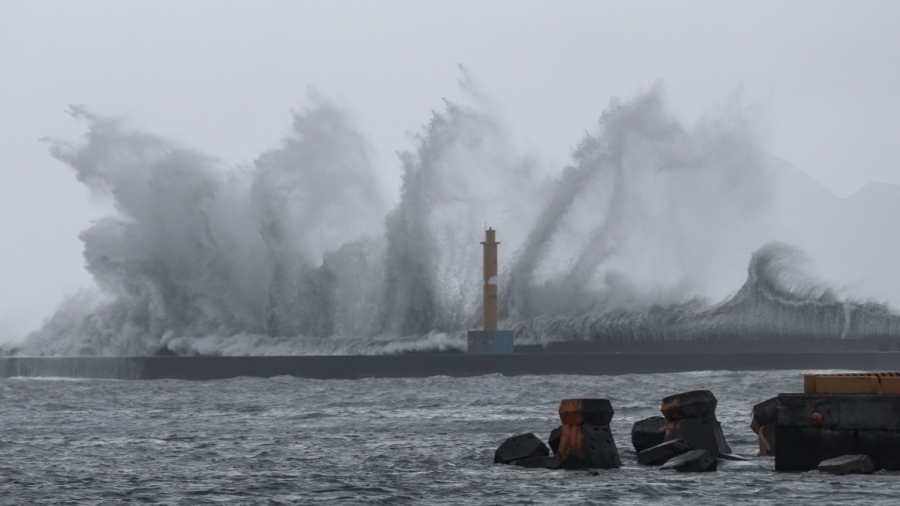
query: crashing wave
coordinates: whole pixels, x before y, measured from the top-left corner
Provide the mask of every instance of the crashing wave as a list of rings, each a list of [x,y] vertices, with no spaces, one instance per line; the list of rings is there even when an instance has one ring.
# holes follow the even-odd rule
[[[166,351],[181,354],[381,353],[463,348],[465,330],[479,326],[482,225],[487,222],[499,230],[501,245],[501,316],[522,343],[591,339],[656,340],[809,336],[827,338],[898,335],[897,316],[884,305],[840,300],[836,294],[809,281],[798,266],[799,252],[783,244],[769,244],[753,255],[746,284],[725,303],[710,306],[739,284],[747,252],[771,240],[763,212],[772,197],[771,171],[740,111],[727,109],[688,128],[671,117],[658,86],[628,102],[614,100],[574,152],[571,164],[554,176],[532,156],[522,155],[485,103],[445,103],[417,138],[417,150],[401,154],[402,180],[399,202],[391,207],[379,192],[367,144],[346,112],[319,96],[294,116],[293,127],[280,146],[264,153],[250,165],[232,166],[154,135],[132,131],[120,122],[76,109],[72,113],[89,125],[85,143],[52,142],[51,154],[74,169],[78,180],[114,201],[116,214],[95,223],[81,234],[87,268],[98,288],[73,297],[22,344],[20,353],[35,355],[146,355]]]
[[[515,324],[518,342],[525,344],[541,344],[554,341],[583,340],[623,340],[628,341],[797,338],[832,339],[854,339],[896,337],[900,334],[900,316],[890,310],[883,304],[839,299],[833,291],[813,281],[802,269],[806,257],[795,247],[781,243],[771,243],[752,254],[746,282],[735,295],[723,303],[710,307],[699,299],[665,307],[657,305],[642,313],[620,310],[578,316],[540,317]]]

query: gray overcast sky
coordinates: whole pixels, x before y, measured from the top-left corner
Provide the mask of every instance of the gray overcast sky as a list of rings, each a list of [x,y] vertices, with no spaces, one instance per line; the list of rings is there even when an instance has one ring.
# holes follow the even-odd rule
[[[134,125],[176,139],[231,162],[251,161],[261,151],[275,145],[290,124],[289,110],[303,104],[309,86],[345,104],[376,149],[386,191],[396,196],[400,168],[393,151],[413,147],[410,139],[444,98],[457,98],[461,63],[500,108],[504,121],[526,149],[557,166],[565,165],[569,150],[594,123],[611,96],[629,97],[663,79],[671,107],[689,124],[740,90],[743,103],[757,106],[763,147],[801,168],[842,197],[873,181],[900,183],[900,53],[900,2],[755,1],[751,2],[401,1],[0,1],[0,300],[0,340],[20,335],[50,314],[64,296],[88,284],[77,235],[109,205],[92,199],[67,168],[51,158],[40,138],[48,136],[77,139],[84,129],[64,112],[69,104],[82,104],[105,115],[128,115]]]

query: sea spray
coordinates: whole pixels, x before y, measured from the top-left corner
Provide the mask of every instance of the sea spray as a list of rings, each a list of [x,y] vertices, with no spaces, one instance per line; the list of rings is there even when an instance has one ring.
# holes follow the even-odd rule
[[[387,216],[388,270],[384,331],[396,335],[425,334],[433,330],[446,331],[469,328],[479,323],[481,288],[481,240],[485,223],[501,229],[504,248],[514,252],[543,203],[533,159],[513,154],[507,134],[492,116],[476,108],[447,102],[444,111],[436,112],[419,139],[416,153],[402,153],[403,177],[400,204]]]
[[[614,310],[587,313],[579,317],[565,316],[544,316],[518,322],[515,327],[520,344],[542,344],[547,342],[589,339],[616,340],[672,340],[818,338],[823,339],[886,338],[900,336],[900,318],[883,304],[839,299],[832,290],[814,281],[806,271],[807,259],[796,247],[778,242],[767,244],[752,255],[745,283],[735,295],[722,303],[712,306],[698,299],[665,306],[657,305],[643,311]]]
[[[79,180],[113,200],[117,213],[97,222],[81,234],[87,267],[98,288],[74,297],[26,341],[19,353],[37,355],[146,355],[164,350],[187,355],[386,353],[464,349],[464,330],[477,327],[480,310],[480,241],[485,223],[499,230],[501,257],[501,315],[523,345],[575,339],[655,340],[772,337],[868,337],[900,334],[897,316],[884,305],[842,300],[799,268],[801,253],[786,244],[771,244],[766,209],[772,197],[772,171],[741,111],[728,108],[687,128],[670,115],[659,86],[628,101],[614,100],[574,151],[571,164],[550,178],[533,156],[520,152],[501,123],[476,96],[465,103],[446,102],[417,137],[415,151],[401,153],[402,177],[400,200],[391,207],[378,192],[367,144],[345,111],[321,97],[311,97],[309,106],[295,114],[292,129],[279,146],[262,154],[253,164],[232,166],[161,137],[131,130],[121,122],[74,109],[74,115],[88,124],[84,144],[52,143],[51,153],[74,169]],[[747,279],[737,293],[748,256],[753,250]]]
[[[349,117],[332,103],[313,97],[311,106],[295,115],[294,127],[280,147],[263,154],[252,166],[225,167],[217,160],[157,136],[129,130],[120,122],[73,108],[73,115],[89,124],[84,144],[52,143],[51,153],[74,169],[78,179],[113,200],[117,214],[100,220],[81,234],[87,267],[101,292],[103,301],[80,314],[68,308],[27,340],[26,353],[119,354],[154,353],[169,340],[181,336],[197,336],[330,334],[337,325],[353,327],[354,323],[334,322],[335,309],[334,288],[346,285],[348,275],[355,283],[366,266],[353,263],[335,272],[329,269],[323,254],[333,250],[340,265],[341,246],[381,235],[386,204],[376,190],[366,142],[353,128]]]
[[[550,189],[548,203],[533,226],[510,271],[504,306],[509,317],[518,320],[548,315],[597,313],[617,309],[640,311],[656,304],[669,305],[712,293],[723,293],[722,279],[730,280],[725,291],[740,282],[740,272],[750,251],[759,245],[760,238],[743,236],[743,229],[761,222],[760,210],[767,204],[771,183],[764,161],[755,145],[751,129],[740,121],[727,118],[738,113],[726,110],[725,118],[707,118],[689,130],[673,118],[665,107],[659,87],[628,102],[614,101],[602,116],[596,133],[585,137],[573,154],[573,162]]]

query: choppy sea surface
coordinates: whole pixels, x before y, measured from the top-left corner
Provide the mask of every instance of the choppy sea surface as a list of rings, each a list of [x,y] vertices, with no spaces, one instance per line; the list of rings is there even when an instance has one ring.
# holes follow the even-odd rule
[[[775,473],[772,458],[756,457],[757,439],[748,427],[751,405],[779,393],[802,391],[802,372],[709,372],[601,377],[575,376],[545,376],[405,379],[311,380],[286,377],[271,379],[244,378],[208,382],[35,379],[0,379],[0,504],[598,504],[897,504],[900,499],[900,473],[878,472],[871,475],[838,477],[817,473]],[[631,424],[638,419],[658,414],[662,396],[694,389],[711,389],[719,400],[717,415],[734,452],[751,458],[745,462],[720,461],[717,473],[685,474],[638,466],[630,439]],[[492,464],[493,452],[507,436],[532,431],[544,441],[558,423],[558,401],[569,396],[610,398],[616,412],[611,424],[624,467],[592,474],[586,471],[538,470]]]

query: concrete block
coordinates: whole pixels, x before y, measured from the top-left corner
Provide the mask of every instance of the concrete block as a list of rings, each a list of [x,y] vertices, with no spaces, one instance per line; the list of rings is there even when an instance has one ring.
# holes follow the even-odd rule
[[[879,394],[782,394],[777,397],[779,405],[775,435],[777,442],[775,449],[775,467],[777,471],[808,471],[817,468],[820,462],[845,455],[868,455],[876,469],[900,470],[900,396]]]
[[[560,461],[560,469],[585,469],[594,468],[607,469],[620,467],[621,463],[617,448],[608,425],[594,425],[585,423],[580,425],[563,425],[558,454]]]
[[[778,398],[779,406],[777,420],[778,426],[816,427],[850,429],[900,430],[900,396],[875,394],[780,394]],[[821,422],[816,422],[811,415],[817,412],[821,415]]]
[[[668,442],[677,439],[683,439],[697,449],[706,449],[716,458],[733,452],[724,437],[720,424],[713,413],[702,417],[687,418],[676,421],[670,421],[667,426],[666,434],[664,441]]]
[[[528,433],[511,437],[504,441],[495,452],[494,463],[508,464],[516,460],[528,459],[528,458],[549,456],[549,450],[545,444],[541,441],[532,433]]]
[[[588,424],[601,426],[609,424],[613,416],[614,412],[609,400],[605,399],[564,399],[561,403],[559,409],[559,415],[563,425],[573,425]]]
[[[661,470],[668,470],[673,469],[682,472],[712,472],[717,470],[717,459],[708,450],[699,449],[693,450],[673,458],[660,467]]]
[[[777,420],[777,397],[773,397],[753,406],[751,414],[751,428],[753,428],[753,422],[760,426],[774,422]]]
[[[759,448],[759,456],[770,456],[774,457],[776,450],[776,423],[769,423],[759,427],[757,433]]]
[[[660,416],[656,416],[637,421],[633,426],[631,433],[632,443],[636,452],[640,452],[646,449],[663,443],[665,438],[666,428],[668,423],[664,417]]]
[[[514,460],[513,465],[521,467],[530,468],[553,469],[560,469],[560,461],[558,457],[554,456],[544,456],[540,457],[535,457],[526,459]]]
[[[661,409],[662,413],[669,422],[674,421],[701,416],[714,414],[717,404],[717,400],[710,390],[697,390],[674,395],[667,397],[663,399]]]
[[[881,384],[881,394],[891,394],[893,395],[900,394],[900,376],[885,376],[880,378]]]
[[[821,394],[871,394],[880,393],[881,390],[879,378],[873,375],[845,375],[806,375],[804,378],[804,392],[810,394],[814,393]],[[814,378],[811,380],[806,378],[810,376]]]
[[[562,425],[551,431],[548,441],[548,444],[550,448],[554,455],[557,455],[558,453],[559,444],[562,432]]]
[[[845,455],[843,456],[823,461],[817,466],[818,471],[837,475],[858,474],[867,474],[872,473],[875,469],[873,462],[867,455]]]
[[[757,434],[759,445],[759,456],[774,456],[775,448],[775,430],[777,419],[777,396],[754,406],[752,410],[750,428]]]
[[[641,451],[637,455],[638,464],[655,466],[664,464],[672,458],[695,449],[692,445],[681,439],[675,439]]]

